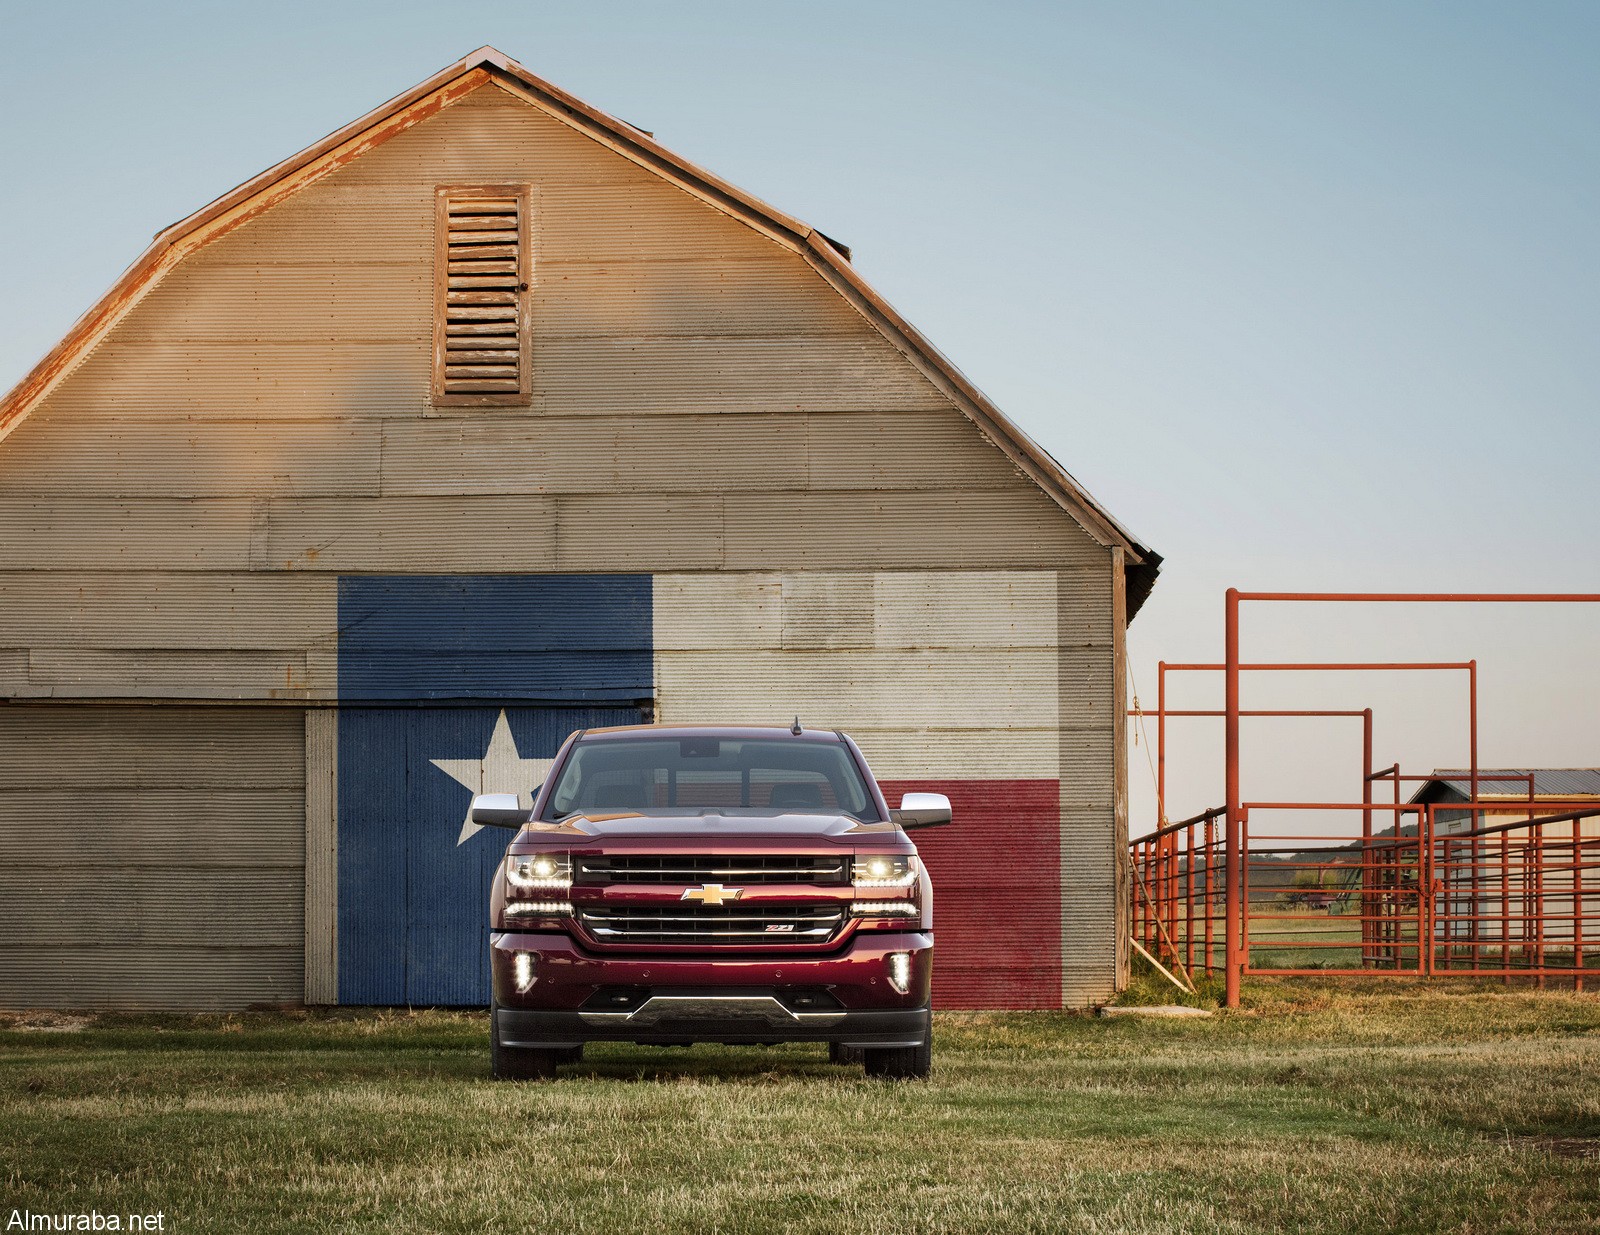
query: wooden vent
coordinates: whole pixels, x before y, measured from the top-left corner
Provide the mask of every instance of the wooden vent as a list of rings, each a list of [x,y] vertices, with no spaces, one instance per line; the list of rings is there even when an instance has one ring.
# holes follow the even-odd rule
[[[443,187],[437,191],[437,233],[434,380],[434,402],[447,405],[526,405],[531,394],[529,207],[529,192],[525,186]]]

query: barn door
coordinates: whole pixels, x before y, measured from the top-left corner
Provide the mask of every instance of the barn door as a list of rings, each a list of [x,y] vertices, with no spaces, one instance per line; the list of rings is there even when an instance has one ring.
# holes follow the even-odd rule
[[[530,794],[568,733],[583,728],[640,722],[653,693],[652,582],[649,575],[346,575],[339,584],[337,793],[338,999],[344,1004],[483,1005],[489,1000],[487,945],[489,879],[511,836],[505,830],[464,827],[471,796],[478,791]]]
[[[476,829],[465,817],[474,792],[517,792],[526,805],[562,741],[576,729],[642,722],[639,707],[453,707],[342,708],[339,721],[339,1002],[346,1004],[415,1005],[485,1005],[490,1001],[487,938],[490,879],[513,833],[499,828]]]

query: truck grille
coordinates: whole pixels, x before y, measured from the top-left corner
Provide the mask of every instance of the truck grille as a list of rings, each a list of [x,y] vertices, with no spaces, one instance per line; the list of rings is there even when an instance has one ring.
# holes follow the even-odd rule
[[[845,856],[769,855],[733,856],[665,855],[609,855],[578,858],[577,884],[696,884],[708,882],[726,882],[739,885],[774,884],[844,885],[849,881],[848,860]]]
[[[599,942],[646,944],[766,945],[771,946],[826,942],[839,930],[845,911],[837,904],[810,905],[736,906],[696,907],[686,903],[682,905],[635,907],[581,907],[578,914],[583,927]]]

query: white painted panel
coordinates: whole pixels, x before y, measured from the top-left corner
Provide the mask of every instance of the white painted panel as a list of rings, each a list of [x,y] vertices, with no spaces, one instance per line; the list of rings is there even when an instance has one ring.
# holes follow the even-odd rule
[[[861,747],[875,776],[882,780],[991,779],[1053,779],[1058,773],[1058,741],[1056,731],[1047,728],[965,729],[886,729],[848,724],[842,726]]]
[[[807,652],[661,652],[658,657],[660,706],[665,714],[686,718],[715,718],[732,722],[769,723],[799,713],[812,724],[824,727],[900,728],[915,725],[976,728],[1053,728],[1056,723],[1057,697],[1051,688],[1056,659],[1049,650],[1019,649],[1002,651],[978,650],[956,654],[937,650]]]
[[[875,576],[875,644],[880,647],[1055,647],[1057,634],[1057,582],[1055,571],[982,571],[879,571]]]
[[[785,575],[782,580],[782,647],[795,650],[816,649],[871,648],[874,642],[874,580],[872,575],[863,573],[804,572]]]
[[[781,644],[782,577],[776,574],[706,572],[691,574],[657,574],[653,582],[653,639],[657,651],[776,648]]]

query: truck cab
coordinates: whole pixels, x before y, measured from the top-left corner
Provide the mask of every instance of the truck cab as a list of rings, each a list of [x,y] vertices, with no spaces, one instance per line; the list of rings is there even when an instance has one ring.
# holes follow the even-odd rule
[[[803,729],[798,720],[791,726],[638,726],[582,731],[567,738],[528,811],[510,794],[474,798],[472,822],[517,829],[493,880],[491,911],[491,1058],[496,1078],[547,1079],[595,1040],[646,1044],[826,1042],[834,1062],[861,1062],[870,1076],[925,1077],[931,1068],[932,887],[907,830],[951,822],[949,799],[937,794],[907,794],[897,809],[889,807],[856,743],[842,732]]]

